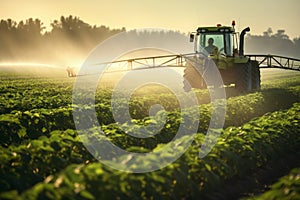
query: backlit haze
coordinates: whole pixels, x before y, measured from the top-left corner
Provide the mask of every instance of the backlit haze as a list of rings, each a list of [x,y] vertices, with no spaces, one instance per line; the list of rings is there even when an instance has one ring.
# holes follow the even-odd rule
[[[241,0],[217,0],[213,1],[193,0],[97,0],[29,0],[25,1],[19,0],[4,0],[0,2],[0,18],[5,19],[10,18],[16,21],[24,20],[30,17],[41,19],[48,28],[50,24],[54,19],[58,19],[62,15],[68,16],[69,15],[78,16],[84,21],[92,25],[104,25],[113,28],[121,28],[132,29],[149,27],[154,28],[162,28],[176,30],[183,32],[187,32],[195,30],[197,26],[214,25],[217,23],[226,24],[230,24],[234,18],[237,23],[237,28],[241,29],[250,25],[252,34],[260,34],[265,31],[270,27],[274,30],[282,29],[286,30],[286,34],[293,38],[300,36],[300,28],[298,20],[300,19],[300,1],[296,0],[277,1],[265,0],[239,1]]]
[[[213,26],[217,24],[230,25],[232,20],[236,20],[236,29],[239,31],[248,26],[251,28],[250,34],[256,35],[260,35],[270,27],[275,32],[278,30],[285,30],[285,34],[289,36],[291,40],[300,36],[300,28],[298,20],[300,19],[300,1],[296,0],[277,1],[265,0],[261,1],[257,0],[248,1],[228,0],[202,1],[204,0],[42,0],[29,0],[25,1],[17,0],[0,0],[0,19],[6,20],[11,19],[17,22],[24,21],[30,18],[36,19],[40,19],[45,27],[45,31],[51,31],[51,24],[55,20],[59,20],[61,16],[71,16],[78,17],[83,21],[91,25],[99,26],[103,25],[113,29],[121,29],[124,27],[128,30],[143,28],[159,28],[188,33],[194,31],[200,26]],[[34,65],[64,68],[69,65],[78,68],[87,54],[80,49],[71,47],[65,47],[68,51],[53,51],[51,57],[55,57],[44,62],[50,55],[44,52],[45,48],[38,50],[34,50],[39,60],[29,60]],[[0,66],[10,65],[30,65],[27,63],[13,63],[16,61],[20,62],[20,58],[16,58],[10,62],[1,63]]]

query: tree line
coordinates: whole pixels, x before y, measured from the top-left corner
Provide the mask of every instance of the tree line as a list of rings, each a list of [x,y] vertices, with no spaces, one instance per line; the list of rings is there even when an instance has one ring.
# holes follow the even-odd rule
[[[0,21],[0,61],[16,60],[21,61],[27,60],[44,61],[55,60],[55,62],[65,62],[66,58],[71,59],[75,59],[78,57],[85,57],[97,44],[115,34],[126,31],[126,28],[112,29],[103,25],[99,26],[93,25],[93,26],[83,21],[78,17],[70,15],[69,17],[61,16],[59,20],[54,20],[50,25],[50,30],[46,31],[44,24],[41,20],[30,18],[24,21],[17,22],[11,19],[3,20]],[[247,34],[245,48],[246,53],[264,53],[277,54],[296,57],[300,58],[300,37],[291,40],[284,30],[278,30],[275,34],[270,27],[268,30],[261,35],[257,35]],[[164,38],[176,35],[171,31],[167,32],[151,33],[158,38]]]
[[[30,18],[25,21],[16,22],[11,19],[3,20],[0,21],[0,61],[12,60],[39,60],[39,61],[55,59],[65,56],[79,56],[84,53],[87,53],[96,45],[107,38],[119,32],[126,31],[125,28],[115,29],[111,29],[105,26],[92,26],[86,23],[77,17],[71,15],[67,17],[61,16],[59,20],[54,20],[50,25],[52,30],[48,31],[45,31],[45,25],[38,19],[34,19]]]
[[[294,57],[296,58],[300,58],[300,36],[293,39],[289,39],[291,38],[285,33],[285,30],[277,30],[277,32],[273,32],[272,28],[268,28],[265,32],[262,33],[262,35],[256,35],[248,34],[245,40],[245,45],[246,53],[265,54],[271,54]]]

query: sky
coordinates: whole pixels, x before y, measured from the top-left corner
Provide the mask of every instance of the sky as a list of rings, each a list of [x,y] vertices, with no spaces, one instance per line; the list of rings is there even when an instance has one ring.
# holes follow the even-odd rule
[[[124,27],[128,30],[142,28],[161,28],[181,31],[187,33],[195,30],[200,26],[207,26],[219,24],[226,25],[230,25],[233,19],[237,22],[236,28],[240,30],[248,26],[251,28],[251,34],[259,35],[271,27],[275,33],[278,29],[284,29],[291,38],[300,37],[300,28],[299,24],[300,14],[300,0],[294,0],[277,1],[271,0],[253,0],[249,1],[235,0],[151,0],[25,0],[0,0],[0,19],[6,19],[10,18],[16,21],[25,20],[31,17],[41,19],[45,26],[49,28],[51,22],[63,15],[67,16],[71,15],[76,16],[90,25],[104,25],[113,28],[120,28]]]

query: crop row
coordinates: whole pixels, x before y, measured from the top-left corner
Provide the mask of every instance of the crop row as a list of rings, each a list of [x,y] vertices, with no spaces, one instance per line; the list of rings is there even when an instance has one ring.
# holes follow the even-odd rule
[[[72,104],[73,80],[67,79],[31,79],[33,80],[25,79],[17,80],[0,80],[0,114],[9,113],[13,111],[22,111],[22,112],[30,110],[43,108],[52,109],[56,108],[67,107]],[[131,100],[130,109],[132,109],[132,117],[136,119],[140,119],[148,116],[150,106],[159,103],[166,108],[167,111],[173,111],[180,108],[175,95],[165,88],[158,88],[153,86],[147,88],[135,91],[135,93],[131,95]],[[274,82],[275,81],[263,86],[266,90],[270,90],[273,88],[279,88],[277,89],[287,88],[299,85],[299,78],[295,77],[288,80],[285,79]],[[110,102],[112,91],[109,89],[101,88],[96,93],[96,104],[103,104],[106,106],[110,106]],[[203,104],[209,102],[209,93],[205,90],[198,90],[196,93],[199,103]],[[237,94],[229,94],[229,96],[235,95]],[[286,99],[284,98],[276,98],[279,99]]]
[[[228,127],[219,138],[217,143],[212,150],[205,158],[201,159],[198,158],[199,149],[203,141],[203,134],[197,135],[193,143],[182,157],[172,164],[155,172],[140,174],[129,174],[109,169],[100,163],[80,164],[72,164],[57,174],[48,176],[44,181],[27,190],[21,194],[21,199],[36,199],[40,198],[59,199],[80,199],[84,198],[95,199],[96,197],[102,199],[116,199],[120,198],[135,199],[179,199],[184,198],[203,199],[214,198],[218,199],[218,195],[222,195],[220,189],[227,181],[237,177],[244,177],[250,174],[268,162],[289,153],[300,150],[300,137],[299,133],[300,125],[299,120],[300,104],[296,104],[288,110],[269,113],[259,118],[254,119],[240,127]],[[172,144],[169,143],[155,148],[160,148],[164,147],[166,153],[161,155],[159,160],[163,160],[168,157],[172,151]],[[1,194],[13,199],[19,194],[15,191]],[[190,139],[189,137],[182,137],[174,141],[174,145]],[[128,166],[128,168],[135,167],[131,162],[122,161],[118,162]],[[149,164],[140,162],[141,166]],[[141,160],[147,160],[147,156]],[[40,168],[44,167],[42,162]],[[150,160],[154,158],[149,157]]]
[[[0,190],[2,191],[14,189],[21,191],[39,182],[44,180],[46,176],[57,173],[72,163],[86,163],[95,160],[83,145],[76,132],[72,130],[67,130],[65,131],[52,131],[49,137],[42,136],[35,140],[30,140],[28,143],[17,146],[12,145],[7,148],[3,147],[0,147],[1,152],[0,157],[1,162],[0,165],[0,178],[1,176],[0,185]]]
[[[58,130],[75,129],[71,106],[62,108],[48,109],[34,109],[30,111],[14,111],[8,114],[4,114],[0,115],[0,130],[2,136],[0,140],[1,145],[6,147],[12,144],[19,144],[25,140],[30,139],[35,139],[43,135],[48,136],[51,131]],[[284,109],[290,107],[293,103],[298,101],[300,94],[297,90],[298,86],[291,91],[278,89],[272,89],[241,96],[231,98],[227,100],[227,106],[225,120],[225,127],[232,126],[238,126],[246,122],[255,117],[258,117],[267,112],[271,112],[280,109]],[[116,138],[118,145],[123,145],[124,149],[135,144],[144,144],[141,140],[131,137],[122,130],[119,124],[115,123],[114,119],[111,112],[111,108],[105,104],[100,103],[96,105],[96,109],[98,120],[103,129],[111,139]],[[166,122],[158,135],[148,140],[152,143],[147,145],[152,147],[157,145],[157,143],[164,143],[168,142],[174,137],[181,122],[181,114],[177,111],[167,112],[166,118]],[[199,110],[195,109],[184,113],[196,117],[198,110],[200,114],[198,132],[205,133],[211,120],[211,104],[204,104],[199,106]],[[137,125],[129,125],[129,131],[137,132],[141,130],[139,125],[145,126],[151,124],[156,124],[160,121],[159,114],[154,118],[148,117],[141,119],[131,120]],[[151,135],[152,129],[144,128],[142,131]],[[128,128],[128,124],[125,123],[121,126]],[[137,112],[135,109],[130,112]],[[125,105],[120,103],[120,107]],[[137,108],[141,110],[143,107]],[[287,98],[280,98],[284,96]]]
[[[35,109],[46,108],[51,109],[56,108],[67,107],[72,104],[72,98],[73,86],[71,81],[63,80],[59,81],[60,79],[56,80],[48,79],[35,80],[23,79],[21,80],[0,80],[0,114],[9,113],[13,111],[25,111]],[[139,107],[145,107],[150,106],[158,102],[163,103],[168,111],[178,108],[178,101],[176,105],[176,96],[169,91],[158,87],[159,92],[153,93],[149,93],[153,91],[148,89],[145,92],[152,95],[151,96],[144,94],[148,98],[143,98],[142,96],[140,91],[138,91],[132,95],[131,99],[133,108],[131,109],[136,109],[136,114],[139,115]],[[105,104],[105,106],[110,106],[110,101],[112,93],[112,90],[108,88],[101,88],[97,90],[95,99],[97,104]],[[173,104],[166,104],[163,102],[173,102]]]
[[[289,174],[285,176],[280,178],[277,182],[272,185],[270,190],[260,195],[255,197],[248,198],[246,199],[253,200],[266,200],[264,199],[273,200],[292,200],[300,199],[300,168],[293,168]]]
[[[55,108],[70,105],[72,98],[72,83],[65,80],[41,79],[27,79],[0,80],[0,114],[9,113],[14,110],[23,111],[29,110],[37,108]]]
[[[18,144],[27,139],[35,139],[42,135],[49,135],[50,131],[58,130],[75,129],[71,107],[63,107],[61,108],[47,109],[41,108],[28,111],[14,111],[8,114],[4,114],[0,115],[0,130],[2,135],[0,142],[2,146],[8,146],[11,144]],[[225,127],[232,126],[238,126],[246,122],[255,117],[258,117],[267,112],[271,112],[280,109],[285,109],[289,107],[295,102],[297,102],[300,96],[299,86],[292,89],[294,90],[271,89],[242,96],[234,97],[228,99],[227,104],[225,120]],[[110,105],[99,103],[95,105],[97,114],[98,120],[103,129],[109,131],[109,133],[115,132],[119,136],[122,132],[120,125],[115,123],[114,118],[112,114]],[[181,121],[180,112],[178,111],[167,112],[166,122],[164,126],[161,130],[161,134],[156,135],[156,140],[160,143],[164,143],[170,141],[174,136]],[[200,115],[198,132],[205,133],[211,120],[211,104],[204,104],[199,106],[199,110],[195,109],[188,114],[197,114],[198,110]],[[139,125],[145,125],[158,123],[160,118],[154,117],[146,117],[142,119],[133,119],[132,122],[137,125],[131,127],[131,131],[135,131]],[[146,108],[135,105],[132,101],[130,113],[140,113],[143,116],[150,111]],[[118,109],[126,106],[126,103],[120,103]],[[149,133],[153,130],[142,130]],[[130,140],[129,136],[124,140]],[[82,109],[79,106],[75,109]],[[125,122],[123,126],[127,126]],[[93,107],[88,107],[87,110]],[[121,111],[119,114],[123,114]],[[286,98],[281,98],[283,96]]]

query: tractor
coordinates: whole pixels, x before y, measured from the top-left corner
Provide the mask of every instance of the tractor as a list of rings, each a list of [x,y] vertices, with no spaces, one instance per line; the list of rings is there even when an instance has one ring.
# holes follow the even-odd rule
[[[244,55],[244,42],[245,34],[250,31],[249,27],[243,29],[240,33],[235,31],[235,21],[233,21],[231,26],[223,26],[219,24],[215,26],[205,27],[199,27],[196,31],[191,33],[189,40],[194,43],[194,51],[193,53],[140,57],[116,60],[109,62],[94,63],[93,66],[98,66],[109,65],[110,67],[119,70],[107,70],[106,73],[121,72],[125,71],[151,69],[166,67],[184,67],[184,72],[183,89],[187,92],[194,88],[202,89],[209,88],[220,88],[234,86],[239,93],[249,92],[255,90],[259,90],[261,85],[260,68],[273,68],[300,71],[300,59],[269,54],[265,55],[261,54]],[[69,77],[76,77],[76,75],[70,68],[67,68]],[[90,75],[83,72],[77,76],[85,76]],[[150,39],[145,42],[147,45],[152,44]],[[128,38],[132,35],[128,33]],[[167,44],[172,43],[173,46],[173,40]],[[132,39],[128,39],[127,41],[132,41]]]
[[[205,74],[213,62],[219,71],[222,79],[225,86],[234,85],[239,92],[248,92],[252,90],[260,89],[260,73],[258,61],[252,60],[247,56],[244,55],[244,37],[246,33],[250,31],[249,27],[246,28],[239,33],[235,31],[235,22],[233,21],[231,26],[223,26],[219,24],[217,26],[209,27],[200,27],[194,32],[190,34],[190,42],[194,42],[195,54],[194,59],[188,59],[185,66],[184,73],[184,88],[186,92],[194,88],[203,89],[212,86],[216,87],[216,85],[208,85],[213,83],[205,82]],[[197,60],[198,66],[198,71],[193,63],[192,65],[193,60]]]

